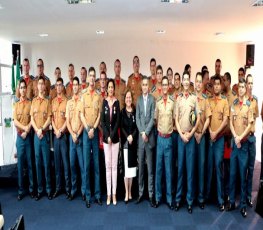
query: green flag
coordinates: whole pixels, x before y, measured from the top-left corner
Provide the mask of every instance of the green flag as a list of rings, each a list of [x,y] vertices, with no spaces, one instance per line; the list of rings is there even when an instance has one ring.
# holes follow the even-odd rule
[[[15,86],[17,87],[18,86],[18,82],[19,82],[21,76],[20,75],[20,64],[19,51],[17,51],[17,55],[16,66],[16,82]]]
[[[14,64],[12,64],[12,88],[13,94],[15,94],[16,88],[16,84],[14,70]]]

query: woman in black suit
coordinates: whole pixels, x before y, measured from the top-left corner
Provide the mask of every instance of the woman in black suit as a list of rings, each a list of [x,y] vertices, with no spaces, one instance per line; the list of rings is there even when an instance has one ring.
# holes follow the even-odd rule
[[[127,205],[128,201],[132,199],[131,190],[133,177],[137,176],[136,175],[137,157],[137,144],[138,132],[136,124],[136,115],[135,106],[131,103],[133,102],[132,95],[131,91],[128,90],[125,94],[124,99],[125,103],[125,107],[122,109],[121,114],[121,139],[122,151],[124,162],[124,170],[125,196],[125,200],[124,200]]]
[[[107,90],[108,96],[103,101],[101,112],[101,124],[103,131],[103,144],[105,157],[106,171],[107,193],[107,205],[109,205],[111,201],[111,193],[112,195],[113,204],[116,205],[117,203],[116,197],[117,179],[117,169],[119,149],[119,137],[118,132],[120,117],[120,111],[119,102],[114,95],[115,88],[115,84],[113,79],[109,79],[107,83]]]

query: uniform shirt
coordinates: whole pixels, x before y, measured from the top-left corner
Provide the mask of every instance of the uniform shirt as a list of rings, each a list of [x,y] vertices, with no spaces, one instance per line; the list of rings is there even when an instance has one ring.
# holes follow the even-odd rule
[[[232,88],[232,91],[236,93],[237,95],[238,93],[238,84],[234,84]]]
[[[151,75],[149,78],[148,76],[149,82],[149,91],[151,92],[156,85],[157,83],[157,79],[155,78],[156,79],[152,79]]]
[[[157,86],[156,84],[152,89],[151,93],[152,95],[155,99],[155,101],[159,99],[161,96],[162,98],[162,88]]]
[[[24,126],[27,126],[30,122],[31,118],[30,117],[31,101],[27,99],[24,100],[20,99],[15,103],[15,105],[13,113],[13,119],[17,120],[19,122]],[[22,130],[17,127],[17,131],[19,132],[23,132],[23,130]]]
[[[91,93],[89,89],[86,89],[84,93],[83,92],[81,100],[82,102],[81,114],[82,112],[86,120],[88,126],[93,127],[100,113],[101,107],[101,100],[100,96],[95,90]]]
[[[66,85],[66,96],[67,98],[71,98],[73,95],[73,82],[68,82]]]
[[[210,83],[208,83],[203,90],[203,93],[207,95],[208,99],[209,98],[213,96],[213,85]]]
[[[105,91],[101,92],[101,89],[97,89],[96,91],[100,96],[100,107],[102,104],[103,100],[107,98],[107,92]],[[100,109],[101,111],[101,108]]]
[[[80,97],[76,97],[78,98],[76,100],[73,96],[72,99],[68,100],[66,108],[66,118],[69,119],[69,123],[71,124],[71,128],[74,133],[77,133],[80,129],[82,125],[81,118],[80,119],[80,114],[82,107],[82,103]]]
[[[162,134],[167,135],[165,134],[170,134],[173,132],[174,116],[174,105],[175,107],[174,101],[172,97],[168,96],[166,102],[166,104],[162,96],[157,101],[156,103],[155,118],[157,121],[157,130]]]
[[[115,79],[114,82],[115,80],[115,96],[119,101],[120,106],[120,110],[122,110],[124,108],[125,102],[124,98],[126,89],[126,84],[125,80],[122,79],[118,80]]]
[[[253,110],[251,104],[249,100],[242,102],[237,98],[233,103],[231,107],[230,118],[234,127],[235,131],[238,136],[242,135],[242,134],[249,124],[253,122],[254,121],[253,114]]]
[[[127,88],[127,89],[131,90],[131,93],[132,91],[134,101],[133,103],[135,106],[137,102],[137,98],[142,94],[141,84],[143,76],[144,75],[140,74],[139,75],[138,79],[134,74],[131,74],[128,79]]]
[[[230,89],[231,90],[229,90],[224,94],[226,97],[228,101],[229,109],[230,109],[234,101],[237,97],[236,93]],[[225,131],[224,131],[226,134],[231,135],[230,124],[230,120],[228,120],[227,125],[225,128]]]
[[[249,101],[250,101],[253,113],[254,123],[252,124],[251,131],[253,133],[255,132],[255,128],[256,118],[259,117],[258,101],[257,97],[253,95],[250,99],[249,97]]]
[[[56,85],[54,83],[52,86],[51,84],[50,91],[50,95],[49,95],[51,102],[57,95]],[[63,87],[63,94],[66,95],[66,90],[64,86]]]
[[[173,85],[169,85],[168,92],[169,95],[172,96],[173,96],[173,95],[175,91],[175,86]]]
[[[47,120],[51,115],[51,107],[50,100],[47,98],[49,97],[41,98],[38,96],[33,99],[31,108],[30,112],[30,116],[33,118],[38,129],[42,128],[45,123]]]
[[[190,113],[195,110],[196,116],[199,112],[197,101],[197,98],[195,94],[193,93],[189,93],[188,91],[187,95],[184,93],[180,93],[177,98],[176,103],[176,108],[175,115],[178,116],[178,122],[180,126],[182,132],[190,132],[193,128],[194,126],[191,125],[189,117],[190,117]]]
[[[51,83],[49,78],[48,77],[44,75],[45,83],[44,96],[49,96],[50,92]],[[34,79],[33,84],[33,89],[35,98],[36,97],[38,96],[38,87],[37,89],[38,83],[38,78],[40,77],[36,76]]]
[[[210,107],[208,100],[208,97],[204,94],[202,94],[201,97],[197,96],[197,100],[198,106],[200,113],[200,121],[196,131],[198,133],[202,133],[206,119],[210,117],[212,115]]]
[[[33,84],[34,78],[31,74],[29,77],[25,78],[25,76],[23,76],[19,79],[24,79],[26,82],[27,87],[26,92],[26,97],[31,100],[33,99],[34,95]],[[21,95],[20,94],[18,86],[16,92],[16,97],[19,98],[20,98]]]
[[[214,96],[210,98],[209,97],[209,102],[212,114],[210,125],[211,130],[214,132],[221,126],[224,116],[229,117],[229,107],[228,102],[226,97],[220,94],[218,97]],[[223,132],[222,133],[223,135]]]
[[[66,120],[66,111],[67,99],[63,94],[62,97],[60,99],[57,97],[55,97],[52,101],[52,118],[54,122],[57,129],[61,129],[64,124]]]

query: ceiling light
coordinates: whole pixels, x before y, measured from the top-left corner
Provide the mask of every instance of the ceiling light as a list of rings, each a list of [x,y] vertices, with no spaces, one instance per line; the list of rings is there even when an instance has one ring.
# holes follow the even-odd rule
[[[5,8],[0,4],[0,10]]]
[[[48,34],[47,33],[43,33],[38,35],[41,37],[48,37]]]
[[[218,36],[224,35],[224,33],[222,32],[217,32],[213,35]]]
[[[189,3],[189,0],[161,0],[162,3],[178,3],[176,4],[185,3]]]
[[[159,34],[165,34],[167,32],[164,30],[157,30],[156,33]]]
[[[251,5],[256,7],[259,6],[263,6],[263,0],[257,0]]]
[[[67,0],[68,4],[86,4],[95,3],[95,0]]]
[[[97,30],[96,33],[98,35],[103,35],[104,34],[104,30]]]

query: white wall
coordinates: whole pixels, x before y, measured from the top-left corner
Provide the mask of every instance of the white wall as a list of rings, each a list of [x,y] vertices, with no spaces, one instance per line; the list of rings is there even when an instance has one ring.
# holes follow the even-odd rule
[[[132,71],[132,60],[134,55],[138,55],[140,59],[141,65],[140,72],[146,75],[150,75],[149,62],[152,57],[156,58],[158,64],[162,65],[165,72],[170,65],[173,70],[182,73],[185,64],[189,63],[192,67],[193,74],[200,70],[203,65],[207,65],[212,76],[214,73],[214,64],[216,59],[219,58],[222,60],[222,73],[229,71],[233,78],[237,79],[237,71],[239,67],[244,65],[245,61],[245,49],[244,45],[235,43],[212,43],[190,42],[182,42],[142,41],[105,40],[101,39],[102,40],[90,41],[61,42],[51,43],[22,44],[22,57],[28,57],[31,61],[31,68],[32,74],[36,74],[36,62],[38,58],[42,58],[45,63],[45,73],[54,81],[53,75],[55,67],[58,66],[62,69],[62,76],[67,80],[67,67],[69,63],[75,64],[76,75],[79,76],[81,66],[89,67],[93,66],[98,70],[99,62],[106,61],[108,72],[108,77],[114,77],[113,64],[115,59],[118,58],[122,61],[122,76],[125,80]]]

